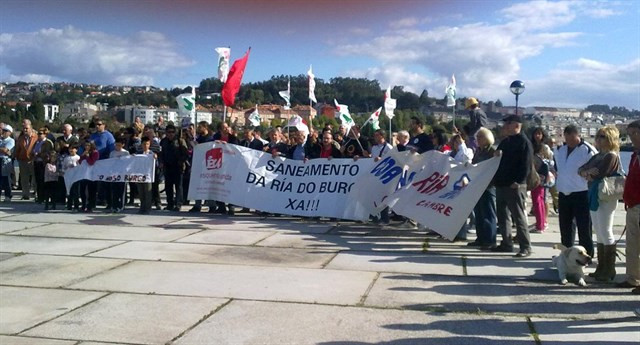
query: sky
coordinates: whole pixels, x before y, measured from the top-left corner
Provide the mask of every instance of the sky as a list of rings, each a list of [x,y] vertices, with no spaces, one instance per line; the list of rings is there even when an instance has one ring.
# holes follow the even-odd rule
[[[526,88],[520,99],[520,106],[583,107],[590,104],[610,104],[640,110],[640,1],[597,1],[399,0],[268,0],[183,0],[179,1],[139,0],[109,0],[95,1],[73,0],[3,0],[0,13],[0,81],[54,82],[59,81],[121,85],[152,85],[165,88],[198,84],[202,79],[217,76],[216,47],[231,47],[231,60],[239,58],[252,47],[243,82],[267,80],[274,75],[304,75],[311,64],[317,78],[328,80],[335,77],[364,77],[378,80],[382,87],[399,85],[419,95],[426,88],[430,96],[442,97],[452,74],[456,76],[458,97],[476,97],[484,101],[500,99],[505,105],[515,105],[515,99],[508,87],[513,80],[523,80]]]

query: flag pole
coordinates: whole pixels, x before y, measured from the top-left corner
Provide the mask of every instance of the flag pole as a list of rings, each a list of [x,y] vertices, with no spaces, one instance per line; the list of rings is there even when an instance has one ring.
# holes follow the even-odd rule
[[[393,119],[389,118],[389,143],[391,144],[393,143],[392,138],[392,120]]]
[[[224,105],[223,116],[223,122],[226,122],[226,119],[227,107],[228,106]]]

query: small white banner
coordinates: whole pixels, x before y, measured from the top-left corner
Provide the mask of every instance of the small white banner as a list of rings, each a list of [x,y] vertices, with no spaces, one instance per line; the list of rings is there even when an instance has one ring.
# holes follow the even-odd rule
[[[68,169],[64,175],[65,184],[68,194],[73,183],[82,180],[88,180],[106,182],[152,183],[155,177],[154,174],[155,161],[153,157],[145,155],[131,155],[114,158],[99,160],[93,165],[89,165],[86,161],[76,167]]]

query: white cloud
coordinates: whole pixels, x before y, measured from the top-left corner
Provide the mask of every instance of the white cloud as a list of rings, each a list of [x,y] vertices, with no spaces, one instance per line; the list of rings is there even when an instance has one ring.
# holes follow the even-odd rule
[[[18,75],[10,74],[7,80],[9,82],[18,82],[20,81],[32,83],[47,83],[57,81],[53,77],[49,75],[37,74],[32,74]]]
[[[47,77],[51,80],[63,80],[115,84],[146,85],[153,84],[155,76],[190,66],[193,62],[178,52],[175,44],[161,33],[142,31],[128,37],[117,36],[95,31],[84,31],[70,26],[62,29],[43,29],[35,32],[8,34],[0,34],[0,63],[9,71],[13,78],[36,76]]]
[[[408,17],[393,21],[392,20],[389,24],[390,28],[396,29],[410,27],[417,25],[420,22],[418,18],[414,17]]]
[[[339,45],[335,53],[345,56],[369,56],[380,62],[378,67],[348,72],[353,76],[376,77],[382,84],[404,85],[406,89],[419,92],[426,87],[433,96],[442,97],[451,74],[455,73],[458,84],[458,95],[463,96],[474,96],[484,100],[507,99],[513,97],[508,90],[509,83],[521,76],[521,60],[541,55],[545,49],[577,45],[582,33],[557,31],[560,27],[569,23],[590,9],[584,2],[566,1],[554,2],[541,1],[514,4],[498,12],[502,19],[498,25],[482,22],[456,26],[442,26],[424,30],[416,27],[405,27],[379,36],[366,43]],[[573,63],[578,66],[570,70],[557,70],[549,77],[559,83],[557,76],[562,75],[561,71],[572,74],[576,71],[597,71],[601,63],[593,60],[582,59]],[[429,72],[429,79],[411,70],[411,66],[419,66]],[[527,92],[532,95],[530,88],[538,83],[527,83]],[[610,81],[610,75],[603,73],[598,76]],[[575,83],[563,83],[565,88],[575,87]],[[571,89],[564,89],[562,93],[566,96]],[[596,3],[599,9],[607,4]],[[407,25],[412,22],[405,17]],[[608,66],[605,70],[612,71]]]
[[[622,105],[629,108],[640,109],[640,58],[621,65],[615,65],[584,58],[562,64],[563,68],[554,69],[543,78],[527,82],[528,95],[522,99],[526,105],[552,105],[575,106],[579,107],[591,104],[599,104]]]
[[[360,36],[367,35],[371,33],[371,30],[366,28],[358,27],[354,27],[349,29],[349,32],[354,35]]]

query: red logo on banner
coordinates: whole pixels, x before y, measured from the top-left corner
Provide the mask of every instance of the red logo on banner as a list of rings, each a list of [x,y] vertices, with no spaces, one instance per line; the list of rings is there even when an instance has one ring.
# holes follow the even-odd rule
[[[223,155],[222,148],[214,148],[212,149],[207,151],[205,157],[205,165],[207,170],[211,170],[218,169],[222,167],[222,159]]]

